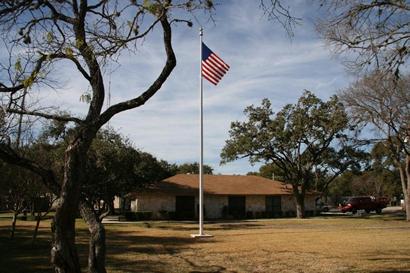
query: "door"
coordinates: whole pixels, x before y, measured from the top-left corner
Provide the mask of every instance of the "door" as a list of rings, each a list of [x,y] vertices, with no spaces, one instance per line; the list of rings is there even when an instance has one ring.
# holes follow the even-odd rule
[[[245,218],[246,214],[246,201],[245,196],[229,196],[228,199],[228,214],[234,218],[238,219]]]
[[[270,217],[276,217],[281,216],[282,211],[281,206],[281,196],[266,196],[266,200],[265,205],[266,203],[266,208],[267,216]]]
[[[176,196],[176,204],[175,209],[176,207],[175,214],[175,218],[181,220],[187,220],[194,219],[195,217],[195,197],[193,196]]]

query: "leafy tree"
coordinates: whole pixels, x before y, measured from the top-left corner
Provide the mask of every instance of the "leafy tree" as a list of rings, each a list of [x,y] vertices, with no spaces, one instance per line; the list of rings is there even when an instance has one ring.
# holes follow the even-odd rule
[[[395,196],[400,196],[402,192],[399,172],[389,155],[390,153],[384,142],[378,142],[374,144],[370,153],[371,165],[369,169],[365,171],[362,175],[353,181],[353,189],[357,188],[359,191],[363,192],[362,195],[384,196],[388,196],[391,198]]]
[[[193,162],[195,163],[184,163],[176,167],[178,168],[177,173],[182,174],[198,174],[199,172],[199,163],[197,162]],[[208,165],[204,164],[203,167],[203,173],[206,174],[213,174],[213,168]]]
[[[410,24],[410,5],[408,1],[404,0],[395,1],[373,0],[337,0],[333,1],[320,1],[327,9],[322,18],[318,21],[318,30],[331,47],[338,53],[343,53],[351,58],[347,63],[348,67],[357,70],[368,70],[372,71],[375,69],[389,71],[399,77],[400,69],[407,60],[410,55],[409,45],[410,39],[408,24]]]
[[[387,196],[393,199],[400,196],[401,190],[399,173],[396,169],[388,170],[390,169],[376,170],[371,169],[360,172],[362,173],[345,172],[332,183],[329,188],[328,195],[334,201],[336,205],[340,203],[343,196],[361,196],[365,195],[380,196]]]
[[[134,148],[130,142],[112,130],[109,129],[100,131],[94,140],[88,153],[87,176],[88,184],[84,186],[82,191],[86,198],[93,206],[98,208],[96,212],[101,220],[109,213],[113,211],[113,201],[115,196],[123,196],[132,191],[136,191],[150,183],[162,180],[169,176],[169,171],[165,167],[164,161],[159,161],[149,153],[142,152]]]
[[[372,170],[364,172],[361,176],[356,176],[352,181],[351,188],[353,195],[360,195],[383,196],[387,196],[392,197],[397,196],[397,188],[400,193],[400,184],[396,182],[399,181],[398,172],[387,170]]]
[[[247,107],[244,112],[247,117],[245,122],[232,122],[229,133],[230,137],[226,142],[221,154],[222,164],[241,158],[249,158],[250,163],[263,162],[273,164],[281,170],[280,175],[286,183],[292,184],[297,211],[297,217],[304,217],[304,200],[306,192],[312,189],[318,174],[330,181],[357,162],[354,157],[358,152],[348,145],[347,136],[344,132],[349,128],[348,118],[343,106],[335,95],[326,102],[322,101],[310,92],[306,91],[296,104],[288,104],[274,116],[268,99],[264,99],[260,107],[251,106]]]
[[[409,142],[410,138],[410,76],[405,76],[399,79],[394,75],[378,71],[354,83],[341,94],[342,98],[349,110],[350,115],[355,122],[364,124],[376,129],[377,133],[382,139],[379,145],[384,144],[386,154],[399,171],[403,194],[405,199],[407,215],[407,220],[410,221],[410,148]]]
[[[342,203],[342,197],[352,196],[357,195],[353,192],[352,185],[352,181],[356,178],[356,174],[350,171],[346,171],[338,177],[335,180],[329,187],[327,195],[334,203],[334,205],[338,205]]]

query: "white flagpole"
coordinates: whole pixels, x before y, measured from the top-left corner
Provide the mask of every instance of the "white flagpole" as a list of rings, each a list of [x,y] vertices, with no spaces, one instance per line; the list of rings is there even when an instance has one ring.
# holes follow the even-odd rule
[[[203,89],[202,66],[202,44],[203,30],[201,27],[199,32],[200,40],[200,94],[200,149],[199,172],[199,233],[190,236],[195,237],[210,237],[211,235],[204,234],[203,222],[204,218],[203,211],[204,213],[203,206],[203,151]]]
[[[200,151],[199,174],[199,234],[200,236],[204,235],[203,230],[203,89],[202,66],[202,44],[203,30],[204,29],[200,28],[200,34],[199,32],[200,40]]]

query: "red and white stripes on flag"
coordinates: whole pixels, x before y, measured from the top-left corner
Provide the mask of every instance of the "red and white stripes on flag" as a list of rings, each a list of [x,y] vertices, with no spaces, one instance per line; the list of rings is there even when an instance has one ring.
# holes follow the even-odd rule
[[[213,52],[203,43],[202,44],[202,76],[210,82],[215,85],[219,84],[218,83],[230,68],[228,64],[227,64],[219,57]]]

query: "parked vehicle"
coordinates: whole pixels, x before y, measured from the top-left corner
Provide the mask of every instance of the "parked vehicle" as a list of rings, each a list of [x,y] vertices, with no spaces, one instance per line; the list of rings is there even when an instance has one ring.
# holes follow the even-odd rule
[[[379,214],[381,213],[383,208],[387,207],[388,202],[389,202],[388,198],[384,197],[378,197],[378,198],[371,196],[360,196],[358,197],[350,197],[345,203],[340,206],[340,211],[344,213],[348,212],[352,212],[354,214],[359,210],[365,210],[367,214],[368,213],[372,211],[374,211]]]

